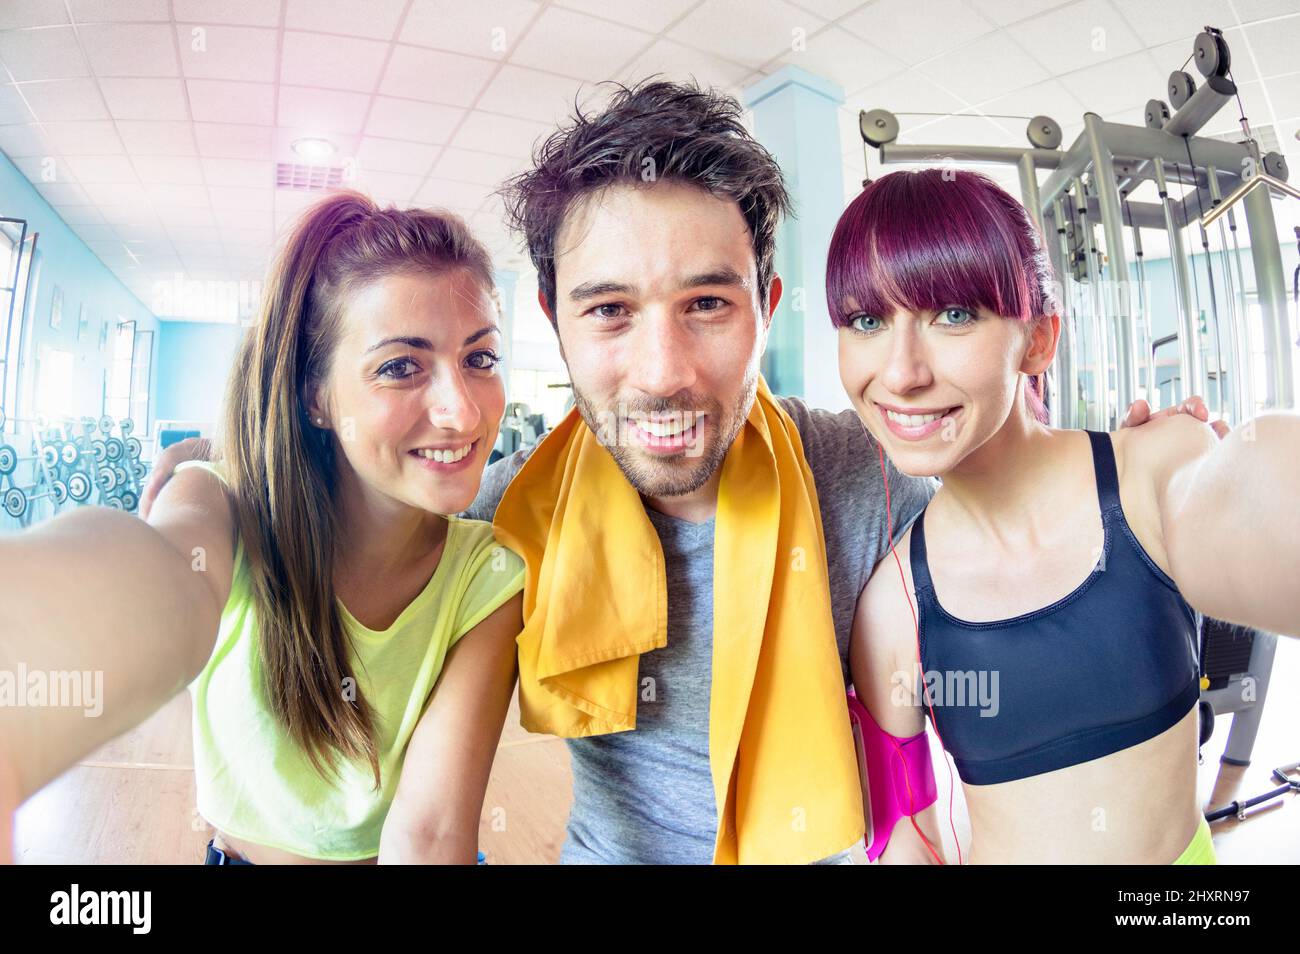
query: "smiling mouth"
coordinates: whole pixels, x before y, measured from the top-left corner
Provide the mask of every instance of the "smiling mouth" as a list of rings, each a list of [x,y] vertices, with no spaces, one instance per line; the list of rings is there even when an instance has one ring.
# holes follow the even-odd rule
[[[439,463],[449,464],[458,462],[470,454],[477,443],[477,439],[462,446],[453,448],[418,448],[409,452],[411,455]]]
[[[953,411],[954,406],[941,411],[916,414],[916,413],[907,414],[890,409],[882,408],[886,417],[890,420],[903,426],[910,427],[922,426],[939,420]]]

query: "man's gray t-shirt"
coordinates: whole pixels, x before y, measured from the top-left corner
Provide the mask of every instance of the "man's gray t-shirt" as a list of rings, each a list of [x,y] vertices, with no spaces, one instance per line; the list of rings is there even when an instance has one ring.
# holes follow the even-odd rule
[[[659,535],[665,561],[668,603],[667,646],[640,656],[637,729],[627,732],[568,740],[573,777],[573,799],[562,863],[708,863],[712,860],[717,818],[708,749],[712,659],[714,519],[696,525],[647,508],[646,513]],[[835,413],[811,408],[799,398],[778,398],[798,429],[816,485],[826,543],[834,624],[845,684],[849,683],[848,656],[852,619],[859,595],[875,565],[888,551],[885,498],[876,444],[852,410]],[[886,459],[894,534],[896,539],[927,503],[937,484],[932,480],[904,476]],[[524,449],[486,468],[479,495],[466,515],[491,521],[507,485],[530,454]]]

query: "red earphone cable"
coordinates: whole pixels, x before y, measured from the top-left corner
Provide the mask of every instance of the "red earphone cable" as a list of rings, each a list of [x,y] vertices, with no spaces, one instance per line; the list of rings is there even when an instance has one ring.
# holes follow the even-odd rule
[[[925,687],[924,672],[919,646],[919,621],[911,598],[908,594],[906,580],[896,549],[892,525],[892,510],[882,442],[876,441],[882,478],[885,490],[887,532],[890,543],[890,551],[894,558],[913,620],[916,643],[918,670],[922,677],[922,684],[935,733],[945,754],[945,764],[948,769],[949,783],[949,820],[957,852],[959,866],[963,863],[962,854],[953,819],[953,800],[955,789],[952,776],[952,766],[946,755],[946,747],[939,732],[929,692]],[[909,810],[915,807],[906,760],[898,743],[891,734],[891,740],[904,767],[904,776],[907,783]],[[909,818],[918,835],[939,864],[944,864],[929,840],[921,831],[913,813],[909,813]]]

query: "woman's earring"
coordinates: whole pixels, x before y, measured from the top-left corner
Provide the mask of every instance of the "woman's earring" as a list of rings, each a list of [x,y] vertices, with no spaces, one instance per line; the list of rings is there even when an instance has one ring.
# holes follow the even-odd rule
[[[315,420],[316,425],[323,428],[324,424],[323,418],[317,417]]]

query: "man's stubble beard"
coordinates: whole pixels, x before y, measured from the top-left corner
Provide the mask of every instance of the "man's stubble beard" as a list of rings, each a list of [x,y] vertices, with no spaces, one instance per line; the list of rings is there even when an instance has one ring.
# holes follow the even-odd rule
[[[650,400],[644,403],[619,405],[613,411],[596,408],[573,383],[575,405],[587,426],[611,455],[630,484],[643,496],[652,498],[681,496],[692,493],[706,484],[723,464],[727,453],[746,422],[752,403],[756,398],[757,366],[750,366],[741,393],[727,420],[722,420],[718,402],[706,407],[673,399]],[[704,411],[709,431],[717,435],[699,454],[693,456],[691,450],[661,459],[652,459],[647,453],[619,439],[627,436],[629,426],[623,416],[633,414],[663,414],[686,411]],[[612,430],[608,424],[611,420],[617,424]]]

